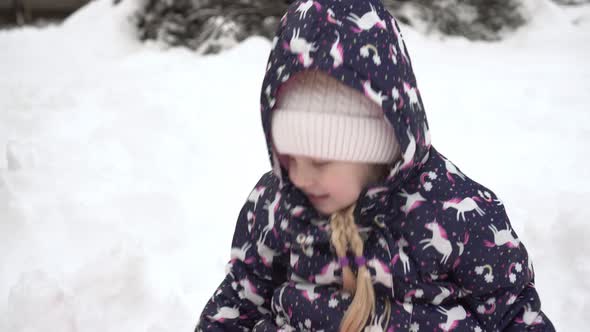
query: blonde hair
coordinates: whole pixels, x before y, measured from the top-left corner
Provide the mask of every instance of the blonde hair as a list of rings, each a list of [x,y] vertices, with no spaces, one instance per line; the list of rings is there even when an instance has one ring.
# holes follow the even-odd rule
[[[342,266],[342,277],[344,290],[352,294],[353,298],[352,302],[348,308],[341,322],[340,327],[340,332],[358,332],[362,330],[368,320],[370,315],[374,315],[375,305],[375,295],[370,273],[365,264],[358,267],[356,278],[349,266]],[[339,259],[346,258],[348,247],[356,257],[363,256],[364,243],[359,233],[355,223],[353,213],[356,205],[354,204],[343,211],[332,214],[330,220],[331,232],[331,242]]]
[[[375,293],[372,282],[371,275],[365,264],[358,266],[356,278],[349,265],[342,266],[342,280],[344,290],[352,294],[353,298],[352,302],[345,313],[340,325],[339,332],[359,332],[363,329],[370,317],[375,315]],[[357,227],[354,219],[355,203],[347,208],[332,214],[330,218],[331,238],[331,242],[339,259],[346,259],[349,248],[356,257],[363,257],[364,244]],[[388,169],[387,165],[371,165],[374,167],[371,181],[377,181],[386,178],[388,173]],[[389,323],[390,306],[386,300],[387,318],[386,327]]]

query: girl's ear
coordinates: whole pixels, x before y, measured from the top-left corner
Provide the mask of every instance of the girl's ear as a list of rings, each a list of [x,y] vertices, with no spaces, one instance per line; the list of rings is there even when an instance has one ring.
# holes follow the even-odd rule
[[[385,180],[386,179],[389,172],[389,165],[387,164],[375,164],[374,166],[373,164],[372,175],[372,182],[380,182]]]
[[[279,161],[279,162],[284,169],[287,170],[289,169],[289,155],[285,154],[278,154],[277,152],[277,157]]]
[[[380,180],[382,181],[386,179],[388,176],[391,168],[389,164],[383,164],[385,165],[381,165],[381,171],[380,176],[381,176]]]

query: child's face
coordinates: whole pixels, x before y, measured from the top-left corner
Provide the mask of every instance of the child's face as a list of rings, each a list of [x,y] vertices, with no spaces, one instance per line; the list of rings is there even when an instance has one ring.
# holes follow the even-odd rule
[[[376,179],[377,166],[373,164],[363,163],[322,160],[307,157],[290,155],[285,155],[288,161],[286,167],[288,171],[290,179],[295,186],[305,193],[318,212],[327,215],[331,214],[347,207],[354,203],[357,199],[364,186]]]

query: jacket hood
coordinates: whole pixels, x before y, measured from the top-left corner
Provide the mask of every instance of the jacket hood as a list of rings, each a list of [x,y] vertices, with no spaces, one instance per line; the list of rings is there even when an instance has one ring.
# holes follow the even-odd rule
[[[281,19],[272,46],[261,91],[261,117],[273,172],[279,177],[281,185],[288,180],[287,172],[281,164],[272,143],[271,126],[271,117],[279,90],[288,79],[303,71],[310,70],[322,71],[350,87],[359,91],[382,108],[385,118],[392,126],[402,151],[401,159],[390,165],[390,172],[386,181],[388,187],[400,185],[428,159],[430,147],[430,135],[422,101],[412,68],[411,61],[396,20],[378,0],[360,1],[309,0],[293,2]]]

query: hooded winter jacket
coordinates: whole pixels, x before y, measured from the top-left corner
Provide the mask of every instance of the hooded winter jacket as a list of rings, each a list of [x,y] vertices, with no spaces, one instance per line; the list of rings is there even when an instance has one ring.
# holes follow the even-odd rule
[[[384,117],[393,127],[402,150],[401,159],[391,166],[387,180],[366,187],[359,196],[354,214],[365,244],[364,252],[376,293],[376,312],[367,324],[374,331],[554,331],[553,325],[541,311],[539,297],[534,287],[533,269],[525,248],[512,229],[501,200],[489,189],[473,181],[432,146],[424,108],[409,56],[396,21],[379,0],[357,1],[310,0],[293,2],[281,20],[273,42],[261,92],[261,116],[273,171],[263,175],[250,194],[239,215],[233,239],[228,274],[205,307],[197,326],[196,331],[337,331],[343,315],[351,301],[351,296],[342,291],[341,272],[337,257],[330,244],[329,219],[316,211],[303,193],[292,184],[273,147],[271,135],[271,115],[279,89],[290,77],[304,70],[320,70],[362,93],[383,108]]]

